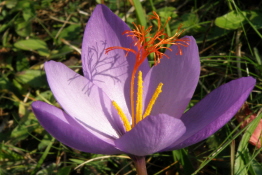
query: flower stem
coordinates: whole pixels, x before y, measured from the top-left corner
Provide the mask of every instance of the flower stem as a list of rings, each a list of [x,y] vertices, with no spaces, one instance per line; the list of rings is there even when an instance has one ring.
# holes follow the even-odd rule
[[[132,157],[132,159],[135,165],[137,173],[137,175],[147,175],[146,163],[145,158],[146,157]]]

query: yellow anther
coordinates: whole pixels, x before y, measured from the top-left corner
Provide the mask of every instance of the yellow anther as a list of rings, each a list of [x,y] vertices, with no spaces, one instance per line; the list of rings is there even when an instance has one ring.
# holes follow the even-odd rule
[[[138,79],[137,94],[136,109],[136,124],[142,120],[142,111],[143,105],[142,107],[143,97],[143,84],[142,73],[140,70],[138,73]]]
[[[163,83],[159,83],[159,84],[154,93],[151,99],[150,100],[150,101],[144,113],[143,118],[143,119],[149,115],[150,115],[152,108],[156,101],[156,100],[161,92],[162,92],[162,89]]]
[[[130,131],[131,130],[131,126],[126,116],[122,110],[115,101],[112,101],[112,105],[114,106],[123,122],[124,126],[126,130],[126,131]]]

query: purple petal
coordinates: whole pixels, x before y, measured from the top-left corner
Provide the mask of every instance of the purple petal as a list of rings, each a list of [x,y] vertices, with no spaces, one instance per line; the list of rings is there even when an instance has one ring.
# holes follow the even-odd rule
[[[130,52],[126,58],[126,52],[120,49],[113,50],[106,55],[104,50],[109,47],[117,46],[129,48],[134,48],[134,44],[132,39],[121,34],[126,30],[130,30],[128,26],[118,17],[104,5],[98,5],[95,9],[92,15],[87,24],[85,31],[82,47],[82,56],[83,68],[85,77],[102,89],[108,95],[110,99],[115,100],[127,115],[130,104],[130,83],[131,73],[133,69],[135,61],[135,55]],[[140,68],[146,74],[150,68],[146,59]]]
[[[52,61],[50,61],[45,63],[45,68],[48,82],[53,93],[55,97],[64,110],[71,116],[81,122],[83,126],[90,128],[95,132],[100,132],[106,135],[111,138],[118,138],[121,132],[117,131],[124,127],[120,121],[119,123],[120,117],[117,115],[112,115],[112,106],[111,101],[102,90],[93,84],[84,77],[76,73],[72,70],[65,66],[64,64]]]
[[[99,138],[84,128],[78,121],[71,117],[60,109],[46,103],[39,101],[37,101],[32,104],[32,109],[40,123],[48,132],[58,140],[68,146],[81,151],[99,154],[120,154],[121,152],[115,148],[113,140],[107,139],[109,138],[104,138],[104,140],[100,139],[102,135]]]
[[[221,86],[213,91],[183,115],[181,119],[184,123],[187,129],[186,133],[176,142],[175,142],[163,151],[178,149],[194,144],[208,137],[214,133],[228,122],[236,113],[243,104],[249,95],[256,83],[255,79],[251,77],[244,77],[230,82],[226,84]]]
[[[195,90],[196,86],[198,82],[200,71],[200,62],[199,58],[198,47],[193,37],[187,36],[190,40],[188,47],[181,47],[184,55],[175,55],[178,53],[178,49],[175,45],[170,48],[174,51],[167,50],[166,54],[170,57],[170,59],[164,58],[161,61],[158,65],[153,67],[146,76],[144,83],[144,92],[146,92],[145,97],[145,106],[148,104],[156,88],[161,81],[163,83],[162,92],[157,99],[152,111],[150,115],[156,115],[159,113],[164,113],[168,115],[180,118],[187,106]]]
[[[127,153],[138,156],[143,156],[151,154],[159,151],[166,147],[181,137],[184,133],[186,129],[184,125],[181,120],[164,114],[160,114],[156,116],[149,116],[137,124],[132,130],[128,132],[119,139],[115,140],[116,147],[120,150]]]

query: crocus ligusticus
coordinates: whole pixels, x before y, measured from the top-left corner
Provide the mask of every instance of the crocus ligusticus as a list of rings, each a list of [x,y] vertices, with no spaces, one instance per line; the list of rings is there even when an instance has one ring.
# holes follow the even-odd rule
[[[131,51],[127,54],[125,49],[113,49],[105,55],[105,49],[116,46],[137,50],[134,38],[121,34],[125,31],[130,31],[129,27],[106,7],[99,4],[95,9],[86,27],[82,48],[82,59],[84,76],[79,75],[61,63],[50,61],[44,64],[49,85],[55,97],[63,110],[38,100],[32,104],[33,111],[41,124],[49,133],[64,144],[76,149],[86,152],[102,154],[125,154],[137,156],[143,156],[157,152],[183,148],[205,139],[216,131],[229,121],[242,105],[255,85],[255,80],[251,77],[246,77],[234,80],[216,89],[184,114],[184,112],[195,90],[200,75],[200,64],[198,48],[193,37],[189,36],[183,39],[188,41],[188,46],[180,48],[176,45],[171,46],[172,51],[168,49],[158,65],[150,68],[146,59],[137,68],[136,77],[140,77],[143,81],[143,89],[140,109],[144,113],[159,84],[163,84],[161,92],[156,99],[148,116],[136,123],[132,122],[132,112],[131,105],[136,106],[136,102],[130,99],[130,89],[133,71],[137,58]],[[136,101],[137,87],[137,79],[135,79],[133,95]],[[120,117],[122,112],[128,121],[126,122]],[[127,124],[131,124],[131,130],[127,132]],[[138,71],[143,74],[138,76]],[[181,55],[177,54],[182,51]]]

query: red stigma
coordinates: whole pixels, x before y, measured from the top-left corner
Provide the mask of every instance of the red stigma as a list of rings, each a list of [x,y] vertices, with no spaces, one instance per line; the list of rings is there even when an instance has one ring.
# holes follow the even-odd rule
[[[159,64],[160,63],[160,59],[164,56],[168,58],[169,58],[167,55],[161,52],[162,49],[167,49],[171,51],[173,50],[166,46],[169,45],[177,45],[178,49],[177,55],[183,55],[182,51],[181,46],[187,47],[189,44],[189,39],[185,38],[183,39],[179,39],[180,35],[183,33],[183,29],[181,32],[181,29],[182,25],[179,26],[176,33],[171,37],[167,37],[169,36],[165,33],[165,28],[167,24],[170,20],[170,16],[162,26],[161,21],[159,15],[155,12],[153,12],[153,16],[152,14],[149,19],[153,20],[153,19],[157,20],[158,25],[158,29],[154,35],[151,34],[152,26],[145,28],[144,26],[133,24],[135,28],[131,31],[125,31],[122,33],[128,37],[131,37],[133,41],[133,45],[137,47],[137,51],[133,49],[116,46],[110,47],[106,49],[106,54],[111,51],[115,49],[121,49],[127,51],[127,55],[130,51],[136,55],[136,63],[135,67],[139,67],[146,58],[152,53],[154,54],[154,61],[155,65]]]

